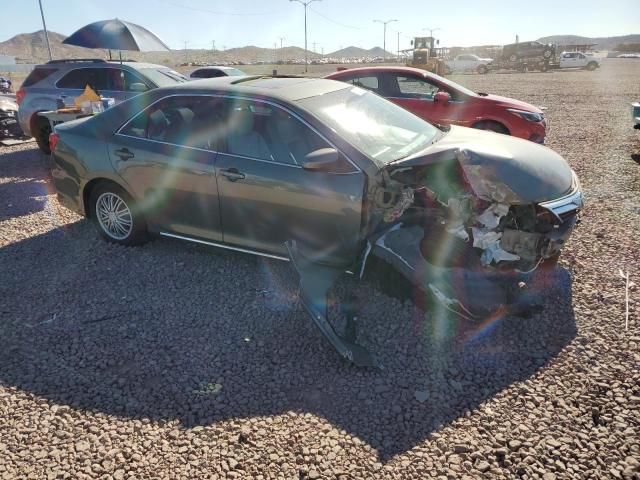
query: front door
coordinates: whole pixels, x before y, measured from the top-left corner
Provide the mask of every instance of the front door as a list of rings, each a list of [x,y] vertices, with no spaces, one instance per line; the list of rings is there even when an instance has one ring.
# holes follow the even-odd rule
[[[366,176],[344,158],[339,172],[331,173],[305,170],[302,166],[306,154],[321,148],[331,147],[326,141],[306,124],[280,107],[256,100],[234,100],[228,102],[225,111],[225,123],[228,128],[228,133],[216,159],[216,173],[220,198],[220,208],[225,242],[254,250],[270,252],[286,256],[285,241],[295,240],[303,252],[313,255],[321,255],[324,260],[344,261],[355,255],[361,224],[362,205]]]
[[[437,102],[433,99],[438,91],[447,91],[441,85],[431,82],[418,74],[408,73],[385,73],[383,80],[384,96],[399,105],[431,123],[440,124],[456,124],[460,122],[463,116],[463,104],[452,97],[450,102]]]
[[[141,207],[151,230],[219,241],[223,239],[219,211],[217,186],[214,169],[216,144],[221,128],[217,115],[220,101],[212,96],[168,96],[135,117],[113,136],[108,148],[111,161],[118,173],[125,181]]]

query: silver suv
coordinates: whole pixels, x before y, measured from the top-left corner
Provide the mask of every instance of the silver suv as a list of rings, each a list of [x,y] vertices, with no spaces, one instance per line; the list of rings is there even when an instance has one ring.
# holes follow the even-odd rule
[[[47,120],[39,116],[38,112],[57,109],[58,98],[65,97],[71,99],[81,94],[87,85],[104,97],[114,98],[117,103],[154,88],[174,85],[188,80],[183,75],[167,67],[148,63],[110,61],[98,59],[70,59],[66,60],[54,60],[36,67],[25,80],[15,96],[19,105],[18,120],[25,134],[35,137],[40,149],[46,153],[50,153],[48,139],[51,129]]]

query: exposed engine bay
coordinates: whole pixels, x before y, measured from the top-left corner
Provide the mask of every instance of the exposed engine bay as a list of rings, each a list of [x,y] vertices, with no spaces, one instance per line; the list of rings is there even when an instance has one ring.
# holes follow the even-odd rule
[[[362,277],[369,257],[373,255],[399,272],[415,286],[448,310],[469,321],[480,321],[497,311],[518,312],[509,306],[518,304],[516,286],[544,262],[553,265],[576,223],[584,201],[574,174],[570,189],[558,199],[536,202],[527,194],[526,179],[519,178],[524,194],[518,194],[495,172],[501,167],[469,150],[457,149],[406,162],[388,165],[368,187],[368,223],[364,236],[365,245],[358,263],[352,270]],[[304,259],[294,242],[288,242],[290,256],[301,278],[301,296],[304,304],[316,323],[343,356],[357,365],[376,366],[376,361],[365,349],[355,343],[354,328],[349,327],[349,338],[338,335],[327,321],[327,292],[341,272]],[[546,186],[533,186],[536,194]]]

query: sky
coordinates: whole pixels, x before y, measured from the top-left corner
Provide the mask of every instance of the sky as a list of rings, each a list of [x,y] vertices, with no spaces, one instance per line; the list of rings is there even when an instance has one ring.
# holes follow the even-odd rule
[[[594,37],[640,33],[640,0],[532,0],[526,1],[468,0],[443,1],[411,0],[314,0],[307,8],[308,48],[319,53],[327,53],[352,45],[366,49],[383,45],[384,27],[373,20],[398,20],[387,25],[386,46],[389,51],[406,48],[410,48],[410,39],[416,36],[429,36],[428,28],[433,28],[441,46],[463,46],[513,43],[517,34],[521,41],[533,40],[547,35],[570,34]],[[155,33],[173,49],[194,48],[214,48],[219,49],[253,45],[266,48],[283,45],[304,47],[304,6],[294,1],[280,0],[42,0],[48,30],[68,35],[88,23],[116,17],[142,25]],[[15,35],[43,29],[37,0],[0,0],[3,20],[0,24],[0,42]],[[3,2],[12,6],[3,9]]]

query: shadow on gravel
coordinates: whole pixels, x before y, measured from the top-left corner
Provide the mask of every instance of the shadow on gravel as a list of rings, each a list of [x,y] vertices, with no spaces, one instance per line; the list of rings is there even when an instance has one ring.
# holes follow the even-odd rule
[[[569,274],[562,268],[539,278],[533,287],[544,293],[548,308],[530,318],[497,317],[476,325],[461,324],[455,320],[419,314],[410,301],[402,303],[379,293],[367,282],[358,288],[367,296],[361,312],[362,340],[377,354],[386,368],[381,371],[362,370],[343,363],[318,333],[296,301],[293,270],[289,264],[160,239],[141,248],[127,249],[99,242],[90,223],[82,221],[0,249],[0,382],[9,387],[26,390],[50,402],[121,417],[179,421],[186,428],[224,420],[298,412],[315,414],[376,448],[382,462],[417,445],[443,425],[454,421],[509,386],[528,379],[562,350],[576,335]],[[252,433],[237,440],[252,442]]]
[[[631,159],[635,162],[639,164],[640,164],[640,154],[631,154]]]
[[[0,146],[0,158],[2,162],[2,177],[14,179],[0,184],[0,221],[36,213],[43,210],[46,204],[46,197],[49,193],[49,187],[46,181],[47,173],[39,151],[35,150],[27,152],[23,151],[4,152]],[[28,154],[34,156],[35,158],[27,158]]]

